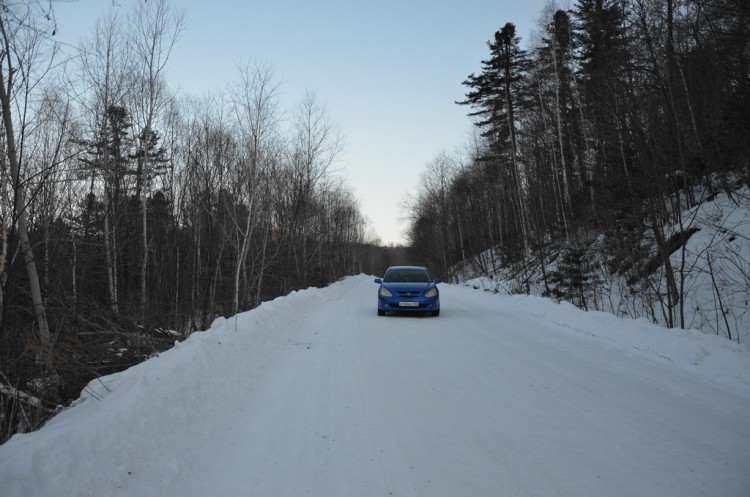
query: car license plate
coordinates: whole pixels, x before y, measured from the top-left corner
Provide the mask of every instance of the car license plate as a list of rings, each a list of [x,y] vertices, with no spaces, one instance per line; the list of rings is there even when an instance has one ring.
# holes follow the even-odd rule
[[[413,301],[409,301],[403,302],[399,302],[399,306],[402,307],[417,307],[419,306],[419,302]]]

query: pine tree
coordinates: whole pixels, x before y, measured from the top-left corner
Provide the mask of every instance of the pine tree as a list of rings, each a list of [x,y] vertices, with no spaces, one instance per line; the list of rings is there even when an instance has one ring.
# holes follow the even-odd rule
[[[464,101],[455,102],[460,105],[470,105],[474,110],[467,115],[476,118],[475,125],[482,130],[481,135],[487,142],[484,152],[478,159],[489,163],[492,169],[490,185],[499,237],[497,241],[511,257],[515,258],[528,249],[527,217],[524,199],[524,190],[520,160],[518,152],[518,111],[529,103],[526,87],[526,77],[528,62],[528,53],[521,48],[514,23],[506,23],[503,28],[495,33],[493,41],[488,42],[490,58],[482,61],[482,73],[478,76],[471,74],[463,83],[469,90]]]
[[[567,233],[570,219],[576,210],[574,201],[583,189],[584,125],[582,117],[580,93],[576,83],[575,68],[575,41],[572,35],[572,22],[568,11],[557,10],[544,28],[541,45],[536,49],[532,76],[535,88],[536,106],[533,112],[543,131],[538,133],[537,146],[547,146],[546,154],[553,165],[552,178],[546,171],[540,175],[540,181],[547,177],[546,187],[554,190],[555,210],[554,214]],[[554,133],[554,140],[547,142],[543,135],[551,134],[550,127]]]
[[[506,157],[517,150],[517,137],[516,110],[526,99],[523,89],[523,83],[528,63],[528,55],[520,46],[520,39],[516,34],[515,25],[507,22],[503,28],[495,33],[494,40],[487,42],[490,52],[490,58],[482,61],[482,73],[478,75],[470,74],[462,84],[470,89],[466,94],[466,99],[455,103],[462,105],[470,105],[474,110],[467,115],[477,118],[474,124],[482,130],[481,135],[490,141],[492,152]]]
[[[133,173],[129,168],[129,151],[132,147],[128,132],[131,126],[128,110],[121,106],[110,105],[102,116],[101,125],[94,140],[84,140],[80,142],[86,149],[86,154],[80,160],[89,167],[92,179],[91,186],[93,191],[97,176],[101,178],[104,192],[103,199],[105,205],[104,228],[104,244],[106,259],[108,283],[111,309],[115,314],[119,314],[119,265],[121,261],[121,249],[123,230],[123,213],[127,196],[125,179]]]
[[[627,42],[624,11],[616,0],[579,0],[574,13],[576,17],[574,35],[579,51],[579,72],[583,85],[584,111],[592,131],[586,147],[595,158],[586,166],[591,169],[587,172],[593,184],[595,208],[602,208],[616,204],[619,199],[612,196],[619,193],[627,197],[633,197],[632,171],[633,161],[627,141],[625,107],[625,74],[628,63]]]

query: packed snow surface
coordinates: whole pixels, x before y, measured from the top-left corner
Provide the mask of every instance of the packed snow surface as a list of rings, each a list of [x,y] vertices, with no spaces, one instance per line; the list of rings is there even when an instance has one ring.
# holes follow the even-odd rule
[[[376,316],[376,286],[368,276],[350,277],[328,288],[300,291],[229,319],[219,318],[207,332],[197,333],[165,353],[124,372],[91,382],[74,406],[58,415],[37,433],[18,435],[0,448],[0,494],[4,496],[413,496],[704,496],[750,496],[750,351],[745,345],[693,331],[671,330],[602,313],[585,313],[571,306],[532,297],[499,296],[441,284],[441,317]]]

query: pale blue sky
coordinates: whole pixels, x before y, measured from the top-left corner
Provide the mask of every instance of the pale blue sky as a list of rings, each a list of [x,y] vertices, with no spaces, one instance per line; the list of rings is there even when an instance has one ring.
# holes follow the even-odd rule
[[[548,0],[505,1],[473,0],[383,0],[376,2],[329,0],[306,2],[295,0],[236,1],[222,0],[174,0],[172,4],[185,10],[188,23],[170,59],[169,84],[181,92],[198,96],[223,88],[226,83],[237,80],[237,63],[253,61],[269,63],[284,83],[282,88],[285,107],[292,107],[307,89],[315,91],[344,136],[345,148],[336,165],[351,186],[376,234],[386,244],[402,242],[405,229],[403,203],[416,189],[425,165],[443,152],[451,152],[465,144],[472,125],[466,115],[467,109],[453,103],[463,98],[465,88],[460,84],[470,73],[480,71],[480,61],[488,56],[487,41],[507,22],[514,22],[525,46]],[[89,33],[95,21],[113,5],[112,0],[79,0],[73,3],[55,3],[60,38],[73,41]],[[136,0],[116,0],[116,4],[126,7]]]

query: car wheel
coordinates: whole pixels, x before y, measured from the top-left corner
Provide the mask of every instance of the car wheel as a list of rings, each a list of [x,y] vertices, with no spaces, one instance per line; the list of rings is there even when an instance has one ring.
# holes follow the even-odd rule
[[[440,315],[440,309],[436,309],[438,310],[432,311],[432,316],[436,317]]]
[[[383,316],[385,315],[385,311],[378,308],[378,313],[377,311],[378,316]]]

